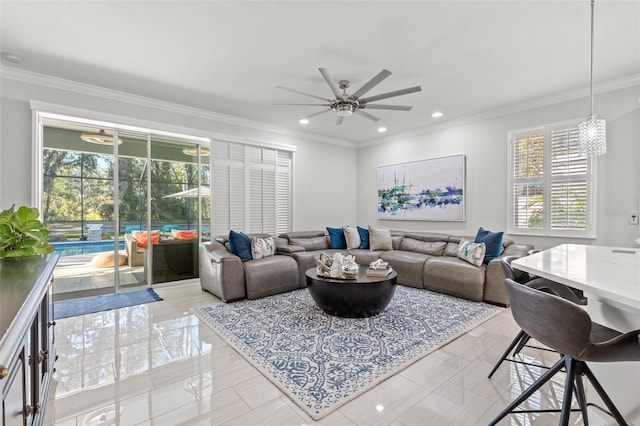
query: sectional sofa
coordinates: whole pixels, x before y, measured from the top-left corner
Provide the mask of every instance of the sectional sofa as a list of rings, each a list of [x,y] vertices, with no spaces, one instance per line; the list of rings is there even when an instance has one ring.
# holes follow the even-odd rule
[[[244,262],[230,251],[227,236],[218,237],[214,241],[200,244],[200,278],[202,289],[210,292],[227,302],[247,298],[252,299],[306,287],[305,271],[316,266],[316,259],[323,252],[331,256],[337,252],[353,255],[359,264],[366,265],[379,258],[388,262],[398,274],[397,284],[430,290],[476,301],[483,301],[504,306],[509,304],[504,284],[505,277],[499,259],[504,256],[524,256],[534,247],[530,245],[517,243],[503,238],[501,255],[485,264],[476,266],[458,257],[458,245],[463,240],[473,240],[475,237],[464,237],[438,233],[390,231],[392,250],[372,250],[364,248],[346,249],[332,249],[330,237],[325,230],[304,232],[289,232],[274,238],[276,255]]]

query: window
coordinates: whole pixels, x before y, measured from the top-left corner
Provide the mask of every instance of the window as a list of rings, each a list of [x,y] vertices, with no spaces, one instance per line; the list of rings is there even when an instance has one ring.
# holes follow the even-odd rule
[[[239,143],[214,141],[212,145],[213,187],[213,235],[227,234],[230,230],[242,231],[250,233],[266,233],[276,235],[290,230],[292,217],[291,208],[293,152],[289,150],[249,145]]]
[[[509,233],[551,236],[565,236],[591,238],[595,238],[595,216],[592,209],[595,204],[595,161],[581,154],[579,149],[577,122],[548,125],[533,129],[515,131],[509,132],[509,210]]]

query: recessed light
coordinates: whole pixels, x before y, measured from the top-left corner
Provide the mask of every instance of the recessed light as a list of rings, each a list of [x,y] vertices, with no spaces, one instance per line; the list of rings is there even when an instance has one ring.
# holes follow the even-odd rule
[[[305,125],[303,124],[308,124],[309,122],[309,120],[305,118],[302,119],[301,120],[300,118],[299,123]]]
[[[376,130],[380,133],[383,133],[387,131],[387,128],[385,127],[380,127]]]
[[[431,114],[433,115],[430,115],[434,118],[439,118],[443,116],[443,113],[439,111],[437,111]]]
[[[20,64],[22,62],[22,58],[14,54],[4,52],[1,56],[3,60],[16,64]]]

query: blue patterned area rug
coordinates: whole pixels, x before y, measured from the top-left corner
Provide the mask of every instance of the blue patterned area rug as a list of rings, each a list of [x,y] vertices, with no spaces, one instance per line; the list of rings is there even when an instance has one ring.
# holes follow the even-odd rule
[[[164,300],[152,289],[145,289],[145,290],[81,298],[59,301],[54,303],[54,318],[59,319],[120,308]]]
[[[388,307],[377,316],[359,319],[333,317],[326,314],[316,306],[308,291],[304,289],[256,300],[246,300],[230,304],[223,303],[194,309],[197,315],[314,419],[319,419],[440,347],[470,330],[500,312],[503,308],[409,287],[398,285],[394,297]]]

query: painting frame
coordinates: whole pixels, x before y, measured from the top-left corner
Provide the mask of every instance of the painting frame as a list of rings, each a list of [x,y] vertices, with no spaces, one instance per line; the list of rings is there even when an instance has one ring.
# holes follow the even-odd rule
[[[415,161],[379,166],[376,172],[377,204],[377,215],[380,220],[454,221],[465,221],[466,187],[466,156],[462,154]]]

